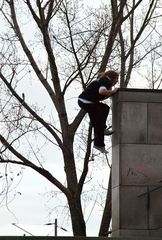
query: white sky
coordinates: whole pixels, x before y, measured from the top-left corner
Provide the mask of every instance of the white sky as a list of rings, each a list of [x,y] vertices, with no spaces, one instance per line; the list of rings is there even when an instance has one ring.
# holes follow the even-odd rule
[[[53,231],[54,227],[52,226],[45,226],[44,224],[51,222],[55,222],[53,218],[50,222],[48,216],[48,211],[46,199],[44,195],[45,192],[50,186],[47,181],[42,179],[42,177],[37,174],[32,170],[25,170],[22,181],[15,190],[21,192],[21,195],[18,194],[13,202],[9,204],[9,210],[5,206],[0,208],[0,216],[4,216],[0,218],[0,235],[23,235],[24,233],[23,231],[12,225],[12,223],[15,223],[22,228],[23,228],[29,232],[34,235],[43,235],[47,236],[48,234],[53,235]],[[89,163],[93,174],[93,178],[100,180],[105,188],[107,187],[107,177],[103,177],[108,175],[109,170],[108,166],[103,169],[100,166],[97,170],[97,163]],[[91,219],[95,219],[88,222],[87,227],[89,229],[88,234],[90,236],[96,236],[98,232],[98,229],[92,226],[98,226],[100,221],[101,215],[102,213],[99,208],[95,208],[97,209],[92,213]],[[58,226],[65,228],[69,232],[66,232],[58,228],[58,235],[63,235],[65,236],[72,235],[71,228],[66,225],[62,225],[59,221],[63,222],[58,216]],[[91,211],[91,206],[89,206],[89,211]],[[87,211],[87,215],[89,214]],[[105,162],[106,165],[106,159]]]
[[[40,175],[36,173],[32,170],[26,168],[23,172],[23,177],[20,183],[15,190],[15,192],[19,192],[22,194],[17,194],[14,200],[6,206],[0,206],[0,236],[4,236],[6,235],[10,236],[23,235],[31,235],[18,228],[19,227],[34,235],[54,236],[54,226],[46,226],[45,224],[50,222],[54,222],[55,216],[51,219],[49,218],[48,199],[44,195],[47,189],[51,189],[51,184],[49,184],[47,180],[43,179]],[[96,211],[92,213],[93,223],[89,222],[87,224],[87,228],[89,229],[88,236],[94,236],[98,234],[98,229],[94,230],[94,222],[97,226],[100,220],[101,212],[96,210]],[[63,224],[62,217],[56,216],[58,220],[58,226],[65,228],[68,232],[64,231],[58,227],[58,235],[71,236],[73,235],[71,228],[71,226],[67,226],[67,223]],[[107,174],[108,168],[105,168],[106,173],[104,174],[102,169],[96,170],[96,166],[92,163],[94,166],[94,172],[92,168],[94,179],[97,174],[98,176],[97,178],[101,178],[100,176],[108,176]],[[95,6],[99,5],[100,0],[85,0],[88,5]],[[35,92],[34,89],[34,94],[37,94],[37,96],[43,104],[43,97],[41,92],[39,95],[39,91]],[[108,187],[107,186],[107,178],[103,177],[102,182],[105,182],[104,188]],[[25,95],[30,99],[33,94],[32,91]],[[60,166],[56,165],[57,171],[59,177],[60,174],[59,167]],[[58,154],[56,151],[56,158],[58,158]],[[2,172],[2,168],[0,165],[0,172]],[[52,203],[50,203],[50,207],[52,207]],[[12,223],[16,223],[17,227]],[[2,1],[0,0],[0,5]],[[13,192],[14,195],[14,189]]]

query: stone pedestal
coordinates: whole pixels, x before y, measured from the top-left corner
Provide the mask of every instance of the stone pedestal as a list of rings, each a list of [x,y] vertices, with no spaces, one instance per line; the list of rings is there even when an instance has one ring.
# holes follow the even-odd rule
[[[112,225],[113,237],[126,237],[133,236],[146,237],[151,236],[158,237],[162,237],[162,91],[158,90],[126,89],[121,89],[113,98],[113,128],[115,132],[112,138],[112,220]]]

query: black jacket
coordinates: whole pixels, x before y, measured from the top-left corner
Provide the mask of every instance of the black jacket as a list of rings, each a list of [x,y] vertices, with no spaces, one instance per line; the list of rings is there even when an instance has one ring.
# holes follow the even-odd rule
[[[79,96],[79,98],[94,102],[98,102],[102,100],[103,100],[108,97],[109,96],[107,96],[100,94],[99,93],[99,88],[102,86],[106,87],[107,90],[111,90],[112,86],[112,80],[110,78],[104,77],[99,79],[98,79],[90,83],[87,87]]]

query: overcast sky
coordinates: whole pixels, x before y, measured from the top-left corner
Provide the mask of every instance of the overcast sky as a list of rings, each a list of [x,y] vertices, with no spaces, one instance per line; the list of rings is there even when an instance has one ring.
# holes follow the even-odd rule
[[[27,168],[22,170],[22,174],[23,176],[21,180],[21,173],[17,177],[17,173],[21,172],[21,168],[15,168],[18,169],[14,171],[14,184],[11,188],[13,189],[8,198],[0,208],[0,235],[25,235],[43,235],[45,236],[50,235],[50,236],[54,235],[54,226],[50,225],[50,226],[44,224],[55,221],[55,218],[52,214],[52,220],[49,216],[49,208],[52,207],[52,200],[49,204],[47,197],[46,199],[45,194],[51,188],[51,184],[49,184],[47,180],[42,178],[41,176],[32,170]],[[73,235],[71,228],[67,223],[63,221],[62,217],[56,216],[58,223],[58,235]],[[94,219],[92,226],[89,225],[92,223],[87,223],[87,227],[89,230],[88,235],[93,236],[97,235],[98,229],[94,230],[94,223],[98,224],[101,216],[101,212],[94,211],[92,215]],[[91,164],[94,176],[107,176],[108,167],[103,170],[107,172],[100,171],[96,171],[96,167],[94,163]],[[92,6],[96,6],[100,4],[100,0],[85,0],[85,2]],[[107,187],[107,177],[103,177],[103,186]],[[0,165],[0,174],[4,174],[4,167]],[[43,101],[42,93],[38,94],[39,91],[37,90],[38,97]],[[59,174],[59,166],[55,165],[55,171]],[[1,180],[0,185],[3,189],[3,183]],[[67,232],[62,230],[61,227],[66,229]],[[58,159],[58,152],[56,152],[56,156]],[[20,182],[16,188],[15,187],[20,180]],[[12,197],[14,198],[10,203]],[[0,4],[3,2],[0,0]],[[35,88],[33,92],[36,92]],[[32,92],[27,94],[33,94]],[[31,97],[28,95],[29,99]]]
[[[0,218],[0,235],[22,235],[25,233],[17,227],[11,223],[16,223],[20,227],[26,230],[34,235],[54,235],[54,226],[46,226],[47,223],[55,221],[55,217],[49,219],[49,212],[47,199],[44,194],[51,187],[49,183],[40,176],[30,169],[26,169],[23,173],[23,177],[21,182],[16,189],[16,191],[22,193],[16,195],[15,199],[8,206],[8,210],[5,206],[0,208],[0,216],[4,216]],[[105,190],[107,187],[107,177],[109,172],[109,168],[106,164],[106,158],[103,162],[94,162],[90,163],[90,171],[92,171],[93,177],[101,181]],[[90,236],[96,236],[98,232],[97,228],[94,229],[93,224],[98,227],[102,213],[99,208],[95,208],[97,209],[92,213],[91,220],[93,219],[95,220],[87,222],[88,234]],[[66,232],[58,228],[58,235],[72,235],[71,227],[66,224],[68,223],[63,224],[62,216],[57,216],[58,220],[58,226],[64,228],[68,231]],[[88,217],[92,208],[89,205],[89,214],[87,211],[86,217]],[[105,165],[104,171],[101,165]],[[51,203],[48,204],[52,207]],[[100,163],[100,167],[98,166]]]

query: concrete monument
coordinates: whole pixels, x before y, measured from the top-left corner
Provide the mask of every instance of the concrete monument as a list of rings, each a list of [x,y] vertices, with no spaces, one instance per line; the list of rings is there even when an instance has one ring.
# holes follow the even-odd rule
[[[112,225],[113,237],[128,237],[133,236],[146,237],[151,236],[162,237],[162,91],[158,90],[128,89],[121,89],[113,98],[113,128],[115,132],[112,138]]]

